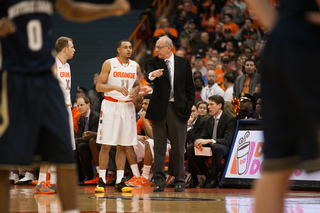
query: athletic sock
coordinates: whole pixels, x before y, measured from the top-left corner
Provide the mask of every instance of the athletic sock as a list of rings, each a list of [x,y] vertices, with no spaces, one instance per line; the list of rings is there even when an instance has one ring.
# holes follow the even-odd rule
[[[116,184],[120,183],[124,175],[124,170],[117,170],[116,180]]]
[[[100,168],[99,172],[99,176],[100,174],[99,178],[102,178],[103,182],[106,183],[106,170],[101,170]]]
[[[133,175],[135,175],[138,179],[140,176],[140,174],[139,169],[137,164],[134,164],[130,165],[130,166],[133,173]]]
[[[151,168],[151,165],[144,165],[143,172],[143,177],[148,180],[149,180],[149,176]]]

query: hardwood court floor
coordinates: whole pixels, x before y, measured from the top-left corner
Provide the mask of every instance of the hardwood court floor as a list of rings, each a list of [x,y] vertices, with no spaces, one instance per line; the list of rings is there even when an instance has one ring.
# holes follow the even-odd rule
[[[198,188],[194,189],[187,189],[182,193],[177,193],[172,189],[166,187],[164,192],[158,193],[153,193],[153,187],[147,187],[133,188],[132,193],[126,193],[114,192],[112,187],[107,187],[105,194],[94,194],[94,186],[79,186],[78,190],[79,198],[79,207],[81,212],[90,213],[90,212],[99,213],[105,212],[108,213],[118,212],[122,213],[131,212],[177,212],[204,213],[209,212],[220,213],[224,212],[233,213],[249,213],[253,212],[254,199],[252,197],[252,190],[248,189],[202,189]],[[54,213],[61,212],[60,201],[57,194],[49,195],[43,195],[33,194],[34,186],[12,186],[10,192],[11,201],[10,206],[10,212],[17,212],[32,213],[36,212],[45,213]],[[288,191],[285,203],[285,212],[292,213],[320,213],[320,192],[310,191]]]

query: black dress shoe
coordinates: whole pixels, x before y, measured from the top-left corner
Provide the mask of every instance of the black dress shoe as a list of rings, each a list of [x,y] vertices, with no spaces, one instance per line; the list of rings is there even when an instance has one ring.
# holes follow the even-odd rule
[[[193,179],[195,178],[191,178],[188,184],[187,186],[186,184],[186,188],[196,188],[199,184],[199,182],[197,178]]]
[[[163,192],[164,191],[164,187],[162,186],[157,185],[157,187],[156,185],[153,191],[154,192]]]
[[[218,186],[218,179],[212,179],[208,181],[204,186],[206,188],[214,188]]]
[[[175,179],[174,179],[172,180],[171,180],[169,184],[166,184],[166,187],[171,188],[175,187],[174,183]]]
[[[184,186],[178,185],[179,186],[175,186],[175,192],[183,192],[184,190]]]

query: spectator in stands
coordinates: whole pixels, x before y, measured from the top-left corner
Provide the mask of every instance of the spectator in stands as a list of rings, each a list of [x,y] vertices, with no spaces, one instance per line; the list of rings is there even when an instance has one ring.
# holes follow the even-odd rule
[[[225,29],[224,30],[224,38],[220,39],[222,40],[217,41],[216,46],[217,49],[219,53],[224,52],[226,49],[226,45],[227,41],[229,41],[233,42],[233,49],[234,47],[235,51],[238,51],[239,47],[238,45],[238,41],[234,39],[232,33],[231,34],[231,29],[227,28]]]
[[[198,113],[198,115],[203,116],[201,117],[207,118],[209,116],[208,103],[204,101],[200,101],[195,105],[197,105]]]
[[[215,69],[214,70],[218,68],[221,66],[219,58],[215,56],[213,56],[213,58],[212,56],[210,60],[214,63],[214,65]]]
[[[247,47],[244,48],[244,52],[247,56],[249,59],[253,59],[254,58],[253,54],[253,50],[251,48],[247,46]],[[243,44],[246,45],[248,44]]]
[[[250,49],[254,50],[255,46],[255,44],[258,40],[257,38],[257,34],[256,30],[252,29],[249,32],[249,39],[248,39],[242,43],[247,44]]]
[[[189,167],[189,171],[191,174],[191,179],[189,183],[185,188],[195,188],[199,183],[197,178],[198,170],[207,177],[203,188],[213,188],[218,186],[218,175],[220,168],[221,162],[223,158],[227,158],[231,144],[232,140],[233,133],[235,126],[236,122],[235,118],[222,110],[224,106],[224,98],[218,95],[214,95],[209,97],[208,107],[211,116],[206,119],[202,132],[199,139],[189,146],[187,150],[189,156],[190,162],[188,162]],[[204,147],[210,147],[212,154],[211,158],[212,162],[211,174],[208,170],[204,160],[211,156],[203,156],[197,154],[195,150],[203,151]]]
[[[238,25],[233,22],[233,16],[230,14],[226,14],[222,17],[224,17],[224,24],[222,28],[224,29],[222,30],[229,29],[231,30],[231,33],[233,37],[238,33],[239,29]]]
[[[79,130],[75,137],[76,137],[76,149],[80,159],[79,158],[78,165],[80,169],[81,167],[82,174],[85,178],[83,183],[88,184],[88,180],[90,183],[94,180],[93,185],[97,184],[99,179],[99,175],[95,180],[93,176],[92,161],[93,159],[97,161],[94,162],[97,168],[98,167],[97,171],[99,171],[99,160],[98,162],[99,155],[93,158],[90,147],[90,143],[96,143],[97,132],[98,128],[99,120],[100,113],[99,113],[90,109],[90,99],[85,96],[77,99],[77,105],[78,109],[82,116],[79,119]]]
[[[177,42],[179,37],[178,38],[178,33],[176,29],[171,27],[169,21],[167,17],[162,17],[161,20],[161,27],[155,30],[155,31],[153,35],[153,39],[155,43],[159,38],[159,37],[164,36],[168,36],[173,42],[173,43]]]
[[[239,26],[242,26],[244,22],[244,15],[240,8],[234,4],[235,0],[229,0],[229,4],[224,6],[221,10],[221,17],[225,17],[225,15],[229,14],[229,15],[233,14],[232,15],[233,22]],[[226,19],[225,20],[224,18],[223,23],[226,24]]]
[[[96,91],[96,85],[98,81],[99,75],[99,73],[95,73],[93,76],[93,81],[94,87],[88,91],[87,97],[90,99],[90,109],[98,113],[100,113],[101,105],[102,99],[103,101],[104,94]]]
[[[234,84],[236,77],[234,73],[231,73],[229,72],[224,75],[224,87],[226,88],[224,96],[224,100],[230,102],[232,101],[233,97],[233,92],[234,94],[233,90]]]
[[[194,67],[193,69],[192,67],[192,72],[194,73],[196,71],[200,71],[203,77],[207,72],[207,70],[205,66],[204,65],[204,61],[203,57],[199,54],[197,54],[195,58]]]
[[[231,41],[227,41],[226,44],[226,51],[225,49],[224,54],[230,58],[233,56],[234,56],[235,52],[234,54],[233,42]]]
[[[201,39],[201,33],[196,29],[196,25],[193,19],[189,19],[187,23],[187,28],[183,31],[181,32],[179,37],[180,39],[180,40],[184,38],[188,39],[190,46],[191,49],[194,49],[197,44],[200,43]]]
[[[186,11],[183,9],[178,9],[176,13],[176,17],[175,15],[173,22],[173,27],[177,30],[178,34],[178,35],[187,28],[187,26]]]
[[[221,58],[221,68],[216,69],[215,71],[217,75],[217,83],[223,90],[227,89],[224,87],[223,81],[224,83],[224,78],[223,78],[227,70],[228,68],[229,70],[229,64],[230,60],[229,56],[226,55]]]
[[[261,44],[261,42],[256,42],[254,48],[253,56],[254,55],[257,59],[259,56]]]
[[[243,14],[245,10],[247,5],[245,5],[247,4],[242,1],[244,0],[235,0],[234,4],[241,9],[241,10]]]
[[[202,100],[201,95],[201,91],[204,86],[205,85],[202,77],[199,76],[194,78],[195,92],[195,103],[197,103]]]
[[[179,49],[183,49],[186,53],[189,52],[191,52],[190,43],[188,38],[180,38],[180,45]]]
[[[175,55],[181,57],[186,58],[186,53],[184,49],[178,49]]]
[[[201,26],[206,32],[209,32],[214,33],[216,28],[216,27],[220,21],[220,13],[217,12],[217,7],[215,2],[211,2],[211,4],[205,8],[206,12],[204,14],[202,19]]]
[[[193,48],[194,52],[199,53],[203,53],[205,52],[207,47],[209,47],[214,48],[214,44],[209,42],[209,33],[207,32],[201,32],[201,42],[197,43],[194,49]]]
[[[222,26],[223,25],[219,24],[218,25],[217,24],[215,28],[215,32],[216,33],[212,34],[211,38],[212,37],[211,39],[216,46],[216,43],[224,38],[223,29],[222,31]]]
[[[236,72],[235,72],[237,76],[241,75],[245,72],[244,67],[245,62],[248,58],[246,54],[241,54],[238,58],[236,64],[236,68],[237,68]]]
[[[209,97],[213,95],[219,95],[223,97],[224,96],[224,92],[223,89],[220,88],[217,83],[217,75],[215,71],[213,70],[209,70],[207,73],[206,77],[207,79],[208,85],[202,89],[201,94],[202,100],[207,102]]]
[[[257,35],[257,41],[260,41],[261,39],[261,35],[260,31],[253,28],[252,29],[252,24],[253,22],[251,18],[246,18],[245,21],[245,23],[238,32],[235,36],[235,39],[240,41],[243,42],[249,39],[250,35],[250,31],[252,30],[256,31]]]
[[[216,69],[216,65],[217,61],[215,62],[211,59],[209,59],[206,63],[206,69],[209,70],[215,70]]]
[[[249,94],[245,93],[241,93],[240,102],[240,113],[236,116],[236,120],[245,119],[257,119],[259,118],[258,114],[254,111],[255,107],[255,101],[253,96]]]
[[[223,109],[223,111],[229,114],[234,117],[238,116],[237,115],[237,114],[234,109],[233,105],[228,101],[225,101]]]
[[[247,59],[245,63],[245,74],[243,74],[237,77],[237,78],[234,85],[234,96],[239,99],[241,94],[242,93],[246,93],[252,95],[254,94],[254,90],[257,85],[260,84],[261,78],[260,74],[256,72],[256,68],[255,61],[251,59]]]
[[[255,111],[257,113],[258,117],[258,119],[262,119],[263,118],[262,111],[262,99],[259,97],[256,102],[256,106]]]
[[[187,20],[191,20],[192,19],[196,25],[199,30],[201,25],[200,20],[201,22],[200,18],[197,13],[197,8],[189,1],[191,0],[184,0],[183,5],[183,7],[186,12],[186,18]]]

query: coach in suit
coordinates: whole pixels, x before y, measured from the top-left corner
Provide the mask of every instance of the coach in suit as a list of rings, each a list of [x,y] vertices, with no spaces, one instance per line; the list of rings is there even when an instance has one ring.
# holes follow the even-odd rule
[[[76,136],[76,143],[77,151],[81,160],[81,164],[78,164],[82,171],[82,175],[86,177],[85,181],[93,178],[92,159],[93,159],[96,166],[100,165],[94,160],[98,159],[98,156],[94,156],[91,154],[90,143],[96,143],[96,138],[99,120],[99,115],[97,112],[90,110],[90,101],[88,97],[81,97],[77,99],[77,105],[78,109],[82,116],[79,119],[79,130]]]
[[[147,81],[154,84],[154,88],[153,92],[146,115],[146,118],[152,121],[152,125],[154,137],[154,156],[155,154],[154,166],[155,192],[163,191],[166,180],[164,171],[167,142],[167,136],[169,136],[173,155],[175,183],[175,191],[178,192],[184,191],[184,150],[187,132],[187,122],[189,118],[192,106],[194,102],[195,92],[190,64],[189,60],[175,56],[172,52],[173,44],[170,38],[164,36],[159,38],[156,44],[155,49],[158,55],[150,60],[148,70]]]
[[[190,162],[188,162],[189,166],[189,171],[192,176],[187,188],[192,188],[196,187],[199,183],[197,177],[197,169],[206,176],[206,181],[204,185],[205,188],[212,188],[218,186],[218,174],[222,159],[228,155],[236,122],[235,118],[227,113],[222,111],[224,103],[224,98],[218,95],[214,95],[209,97],[208,104],[208,108],[211,115],[207,118],[203,129],[200,138],[196,140],[194,144],[190,145],[187,150],[189,157]],[[209,157],[199,156],[195,156],[195,148],[202,150],[204,146],[205,147],[210,147],[212,152],[212,162],[211,175],[205,164],[204,159]]]

